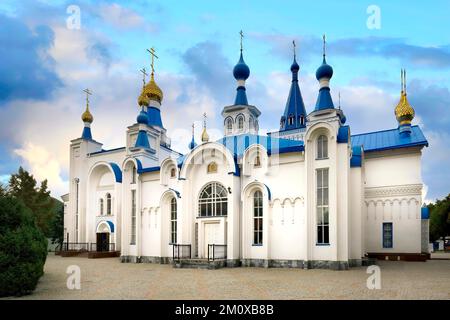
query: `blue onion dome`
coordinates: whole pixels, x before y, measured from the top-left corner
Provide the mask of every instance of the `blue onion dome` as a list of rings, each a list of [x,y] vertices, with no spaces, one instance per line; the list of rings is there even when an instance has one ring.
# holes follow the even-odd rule
[[[344,115],[342,115],[341,118],[341,123],[344,124],[345,124],[346,120],[346,116]]]
[[[323,78],[326,78],[331,79],[333,75],[333,68],[329,65],[326,62],[325,56],[322,64],[317,70],[316,73],[316,79],[319,80]]]
[[[242,52],[241,52],[239,61],[238,62],[234,68],[233,70],[233,74],[236,80],[247,80],[250,74],[250,70],[249,68],[244,61],[243,58]]]
[[[300,68],[295,58],[294,59],[293,64],[291,65],[291,69],[290,67],[291,72],[298,72]]]
[[[148,124],[149,121],[147,113],[142,109],[137,118],[137,122],[140,124]]]

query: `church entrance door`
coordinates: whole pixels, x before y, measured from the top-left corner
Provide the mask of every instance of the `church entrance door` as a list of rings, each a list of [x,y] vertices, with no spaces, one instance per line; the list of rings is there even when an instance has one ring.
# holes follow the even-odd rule
[[[211,244],[221,244],[220,241],[219,236],[220,224],[218,223],[205,223],[204,226],[204,252],[203,257],[206,258],[208,257],[208,245]]]
[[[109,251],[109,238],[110,234],[108,233],[97,233],[96,250],[97,251]]]

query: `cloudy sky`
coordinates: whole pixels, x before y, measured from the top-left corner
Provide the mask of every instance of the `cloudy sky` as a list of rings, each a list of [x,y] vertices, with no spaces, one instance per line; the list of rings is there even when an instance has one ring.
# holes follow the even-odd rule
[[[427,189],[426,199],[431,200],[442,197],[450,192],[450,41],[448,37],[450,4],[447,0],[434,1],[432,6],[425,2],[377,0],[307,1],[143,1],[57,1],[1,0],[0,8],[0,182],[5,182],[20,164],[32,172],[38,180],[47,178],[53,195],[57,197],[67,192],[69,142],[81,135],[82,127],[80,116],[84,108],[83,88],[89,87],[94,93],[90,101],[94,120],[92,128],[93,137],[108,149],[125,145],[125,127],[134,123],[138,112],[137,97],[141,88],[140,67],[149,68],[150,59],[145,49],[155,46],[159,58],[156,64],[156,80],[164,92],[162,115],[175,149],[186,152],[192,122],[200,126],[203,112],[207,113],[211,136],[219,138],[221,130],[221,109],[233,102],[235,87],[232,69],[239,56],[239,30],[244,30],[244,55],[251,72],[247,87],[249,103],[258,106],[262,112],[260,126],[263,132],[276,129],[285,104],[290,84],[290,65],[292,61],[292,39],[297,41],[297,54],[300,65],[300,85],[308,111],[312,111],[319,87],[313,74],[321,62],[322,34],[327,34],[327,59],[335,71],[331,84],[332,94],[336,104],[341,91],[341,106],[346,114],[352,133],[358,133],[393,128],[397,125],[393,111],[399,98],[401,68],[407,68],[409,99],[416,111],[415,123],[421,126],[430,144],[424,151],[422,173]]]

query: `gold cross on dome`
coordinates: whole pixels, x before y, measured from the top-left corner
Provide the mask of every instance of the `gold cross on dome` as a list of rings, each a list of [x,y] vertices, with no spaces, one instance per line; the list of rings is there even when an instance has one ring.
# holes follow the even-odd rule
[[[91,91],[87,88],[82,91],[86,93],[86,104],[88,108],[89,105],[89,95],[92,95],[92,91]]]
[[[148,73],[146,71],[145,67],[140,70],[140,71],[143,75],[143,83],[144,87],[146,83],[145,80],[147,75],[148,77]]]
[[[241,52],[243,49],[243,39],[244,35],[242,30],[239,32],[240,36],[240,42]]]
[[[152,48],[146,50],[150,53],[151,57],[151,65],[152,73],[154,73],[154,58],[158,58],[159,57],[155,54],[155,50],[153,46]]]

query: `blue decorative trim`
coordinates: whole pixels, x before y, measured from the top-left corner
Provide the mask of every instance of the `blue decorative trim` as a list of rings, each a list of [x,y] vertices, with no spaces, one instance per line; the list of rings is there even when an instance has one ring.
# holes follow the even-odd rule
[[[150,149],[150,145],[148,139],[148,137],[146,131],[142,130],[139,130],[138,136],[136,140],[135,147],[138,148]]]
[[[82,134],[82,138],[86,140],[92,140],[92,136],[90,127],[85,126],[83,129]]]
[[[421,210],[421,219],[425,220],[428,219],[429,219],[429,208],[427,207],[422,207]]]
[[[112,162],[109,163],[114,173],[115,177],[115,181],[118,183],[122,183],[122,172],[119,166],[116,164]]]
[[[121,150],[125,150],[127,148],[123,147],[118,147],[120,148],[116,148],[107,150],[103,150],[103,149],[100,151],[90,153],[89,155],[94,155],[103,153],[107,153]]]
[[[337,143],[348,143],[349,139],[349,136],[350,130],[349,126],[340,126],[338,132],[337,139]]]
[[[265,184],[263,185],[266,187],[268,194],[268,200],[271,201],[272,197],[270,188]]]
[[[98,222],[96,228],[97,231],[99,225],[104,222],[106,222],[108,225],[112,234],[113,232],[114,234],[115,230],[114,226],[113,222],[112,222],[108,220],[102,220]]]
[[[350,160],[350,167],[362,167],[362,158],[363,150],[362,146],[355,146],[353,147],[352,148],[352,156]]]
[[[180,192],[177,191],[171,188],[168,189],[172,191],[177,195],[177,198],[181,198]]]
[[[143,168],[139,171],[137,172],[139,173],[153,172],[160,171],[160,166],[156,166],[154,167]]]

